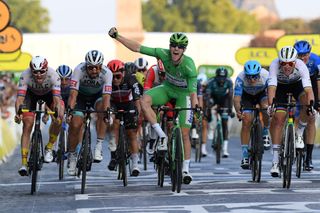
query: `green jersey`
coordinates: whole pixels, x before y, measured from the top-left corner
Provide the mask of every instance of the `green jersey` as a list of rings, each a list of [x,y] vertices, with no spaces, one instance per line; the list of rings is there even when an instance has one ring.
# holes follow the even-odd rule
[[[151,48],[144,46],[140,46],[140,53],[155,57],[159,59],[163,62],[166,73],[166,78],[163,84],[181,92],[196,93],[197,89],[197,73],[196,68],[194,62],[189,56],[183,55],[182,62],[178,65],[174,65],[171,59],[171,55],[169,49],[155,48]]]

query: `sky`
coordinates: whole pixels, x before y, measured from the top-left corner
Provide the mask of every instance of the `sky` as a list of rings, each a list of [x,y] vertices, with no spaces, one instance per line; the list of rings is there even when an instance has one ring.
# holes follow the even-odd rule
[[[49,11],[51,19],[51,23],[49,29],[51,33],[106,33],[108,29],[116,24],[115,5],[116,0],[41,0],[42,6],[46,7]],[[281,18],[303,18],[308,20],[320,17],[320,0],[275,0],[278,11]]]

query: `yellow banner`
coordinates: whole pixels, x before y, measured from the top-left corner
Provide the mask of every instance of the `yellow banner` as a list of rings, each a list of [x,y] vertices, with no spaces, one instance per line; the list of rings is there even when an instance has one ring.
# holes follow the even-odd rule
[[[270,66],[271,62],[276,58],[278,57],[277,52],[278,51],[274,48],[265,48],[250,47],[246,48],[241,48],[236,52],[236,56],[235,56],[238,63],[243,65],[249,60],[257,60],[263,66]]]
[[[286,46],[293,46],[295,43],[296,42],[300,40],[305,40],[309,42],[312,46],[312,50],[311,50],[313,53],[320,54],[320,35],[318,34],[301,34],[297,35],[285,35],[281,37],[277,40],[276,45],[277,50],[279,50],[283,47]]]
[[[0,62],[7,61],[14,61],[18,59],[18,58],[21,54],[21,50],[20,49],[16,51],[11,53],[0,53]]]
[[[29,67],[29,64],[32,58],[32,56],[28,53],[21,53],[21,55],[16,59],[18,60],[12,61],[5,61],[0,63],[0,71],[10,71],[19,72],[23,71]]]

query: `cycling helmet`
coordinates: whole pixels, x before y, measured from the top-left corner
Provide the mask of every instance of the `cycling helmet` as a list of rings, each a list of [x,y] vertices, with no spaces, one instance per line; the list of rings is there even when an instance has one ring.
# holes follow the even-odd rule
[[[56,71],[60,77],[61,78],[70,78],[72,74],[72,70],[69,66],[65,65],[60,65],[56,70]]]
[[[122,61],[118,60],[111,60],[107,65],[107,66],[112,72],[112,73],[120,71],[123,71],[124,69],[124,63]]]
[[[204,73],[200,73],[197,77],[197,81],[200,82],[201,85],[206,85],[207,83],[207,75]]]
[[[218,69],[217,67],[216,73],[216,77],[222,77],[226,78],[228,74],[228,72],[226,68],[224,67],[219,67]]]
[[[297,50],[291,46],[286,46],[282,48],[281,49],[279,52],[279,60],[282,62],[292,62],[296,60],[297,58]]]
[[[310,53],[311,51],[311,46],[309,42],[304,40],[300,40],[302,41],[297,41],[294,45],[294,47],[296,50],[298,54],[303,54]]]
[[[175,33],[171,35],[170,40],[170,44],[173,43],[184,46],[185,47],[187,47],[188,43],[188,39],[186,35],[183,33],[182,33],[178,32],[180,33]]]
[[[131,62],[127,62],[126,64],[125,62],[125,69],[128,74],[135,74],[137,70],[137,68],[135,64],[136,63]]]
[[[141,57],[141,58],[136,59],[135,62],[134,62],[138,70],[147,70],[148,62],[147,60]]]
[[[246,62],[244,66],[244,71],[245,75],[257,75],[259,74],[261,70],[261,66],[259,62],[254,60],[250,60]]]
[[[95,66],[98,65],[102,65],[104,60],[104,56],[103,55],[100,51],[96,50],[92,50],[88,52],[85,57],[85,63],[86,61],[87,65],[91,65]]]
[[[31,59],[33,60],[31,60],[29,65],[31,70],[34,71],[43,70],[47,70],[48,68],[48,63],[46,59],[47,58],[45,58],[41,56],[36,56]]]

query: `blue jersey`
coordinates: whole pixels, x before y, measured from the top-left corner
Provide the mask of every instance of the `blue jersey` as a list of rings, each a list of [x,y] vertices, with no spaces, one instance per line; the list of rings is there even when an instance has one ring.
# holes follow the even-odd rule
[[[310,75],[310,76],[317,75],[319,71],[320,65],[320,57],[317,55],[313,53],[310,53],[310,57],[307,63],[306,64],[307,67],[309,71]]]
[[[267,82],[269,74],[270,73],[266,70],[262,68],[260,74],[260,78],[253,84],[252,84],[245,78],[245,74],[244,71],[240,72],[236,79],[235,84],[235,96],[242,96],[243,91],[251,95],[255,95],[261,92],[267,88]]]

